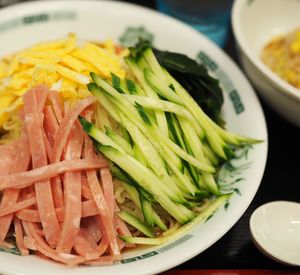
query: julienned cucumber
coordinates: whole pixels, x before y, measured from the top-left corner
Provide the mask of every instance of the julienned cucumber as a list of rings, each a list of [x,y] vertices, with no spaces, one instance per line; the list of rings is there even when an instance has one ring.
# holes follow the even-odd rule
[[[128,243],[142,244],[149,245],[160,245],[172,240],[185,233],[189,232],[190,229],[194,226],[200,224],[204,222],[216,212],[221,206],[225,204],[225,202],[229,200],[231,194],[225,194],[227,195],[222,195],[213,201],[207,206],[203,212],[202,212],[195,218],[190,222],[178,229],[176,232],[169,236],[164,237],[152,238],[135,237],[129,236],[119,236],[122,240]]]
[[[142,221],[131,217],[131,213],[121,214],[126,221],[149,237],[151,228],[157,226],[164,232],[168,229],[163,218],[159,215],[161,208],[181,224],[186,224],[174,235],[182,233],[195,223],[203,221],[215,211],[231,195],[221,195],[216,180],[216,173],[223,162],[233,157],[234,149],[241,147],[246,143],[255,143],[259,141],[228,132],[212,121],[203,111],[188,93],[159,63],[149,47],[142,47],[126,58],[126,62],[136,80],[121,79],[112,74],[111,82],[91,72],[92,83],[88,84],[89,89],[106,111],[109,118],[102,122],[97,123],[97,119],[101,119],[100,115],[95,117],[97,125],[101,125],[100,129],[80,116],[80,121],[87,134],[93,138],[96,148],[113,162],[112,169],[113,175],[123,182],[124,187],[134,203],[140,210],[143,217]],[[124,240],[135,243],[156,244],[167,241],[170,237],[152,238],[123,237]],[[193,210],[206,196],[212,201],[200,215]],[[109,120],[113,122],[110,126]]]
[[[152,230],[145,224],[133,215],[131,213],[124,211],[119,211],[121,212],[117,212],[117,215],[123,220],[137,229],[144,234],[149,237],[154,237]]]
[[[185,213],[177,206],[176,202],[172,201],[169,193],[168,195],[162,187],[163,186],[161,182],[150,169],[144,166],[132,157],[121,152],[110,146],[104,146],[99,144],[97,147],[98,150],[124,170],[131,176],[140,184],[143,189],[147,190],[166,211],[178,221],[183,224],[194,218],[195,214],[190,210],[186,209],[187,212]]]

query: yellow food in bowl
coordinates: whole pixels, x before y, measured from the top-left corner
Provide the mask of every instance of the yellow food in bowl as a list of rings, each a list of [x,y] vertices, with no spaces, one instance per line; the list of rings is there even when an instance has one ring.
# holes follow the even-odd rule
[[[265,47],[262,52],[261,58],[264,63],[275,73],[280,77],[295,87],[300,89],[300,28],[284,36],[277,37],[270,41]]]
[[[18,120],[17,112],[22,105],[22,95],[31,88],[39,84],[45,84],[50,88],[57,90],[64,101],[75,101],[90,95],[86,85],[90,80],[90,72],[94,72],[105,77],[110,78],[110,73],[113,73],[121,78],[125,78],[125,71],[123,67],[123,56],[127,53],[115,47],[112,40],[106,40],[101,44],[82,41],[78,40],[75,34],[71,33],[65,38],[35,45],[17,53],[4,57],[0,62],[0,144],[5,143],[17,137],[20,131],[21,124]]]

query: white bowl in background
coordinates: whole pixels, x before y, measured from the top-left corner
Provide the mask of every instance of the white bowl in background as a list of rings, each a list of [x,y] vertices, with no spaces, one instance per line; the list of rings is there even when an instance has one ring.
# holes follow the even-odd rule
[[[300,90],[287,83],[269,69],[260,59],[261,52],[265,45],[275,36],[288,33],[300,27],[300,1],[296,0],[235,0],[232,12],[232,23],[234,35],[237,43],[237,50],[242,65],[247,74],[257,89],[257,91],[263,100],[267,103],[276,111],[289,121],[300,127]]]

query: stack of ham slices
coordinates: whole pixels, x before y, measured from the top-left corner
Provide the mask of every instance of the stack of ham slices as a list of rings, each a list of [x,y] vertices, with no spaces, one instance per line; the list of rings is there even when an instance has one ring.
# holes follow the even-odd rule
[[[0,247],[9,248],[13,245],[6,240],[8,234],[13,233],[15,237],[17,247],[22,255],[28,255],[30,251],[34,251],[37,255],[68,265],[85,264],[97,265],[110,264],[121,258],[121,251],[126,245],[119,239],[117,235],[131,235],[126,225],[116,214],[118,207],[114,198],[113,180],[106,160],[94,151],[93,143],[83,131],[78,121],[79,114],[91,121],[94,105],[94,98],[87,98],[78,102],[75,107],[71,107],[66,101],[63,105],[57,92],[51,91],[43,85],[39,85],[26,93],[23,97],[24,105],[21,116],[23,123],[22,137],[12,143],[0,146]]]

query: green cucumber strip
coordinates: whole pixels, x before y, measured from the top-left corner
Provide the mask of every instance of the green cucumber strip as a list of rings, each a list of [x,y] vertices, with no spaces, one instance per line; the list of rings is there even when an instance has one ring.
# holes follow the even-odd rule
[[[117,215],[124,221],[137,229],[145,235],[149,237],[154,237],[152,230],[145,224],[140,220],[133,215],[126,211],[119,211],[121,212],[117,212]]]
[[[134,154],[136,159],[142,164],[145,166],[147,166],[147,162],[143,153],[139,148],[136,143],[135,145],[134,143],[133,149],[135,154]]]
[[[142,153],[146,160],[148,164],[153,170],[159,178],[162,178],[167,172],[165,169],[165,165],[162,158],[161,157],[155,148],[152,144],[141,132],[138,127],[134,126],[136,125],[130,121],[125,115],[121,115],[122,122],[125,128],[128,129],[130,135],[134,142]]]
[[[205,158],[202,147],[202,143],[201,143],[200,139],[195,130],[186,118],[180,117],[179,116],[178,121],[179,123],[183,133],[185,143],[191,150],[193,155],[198,159],[200,159],[205,162],[210,163],[209,160]]]
[[[162,238],[153,238],[141,237],[123,236],[119,236],[121,235],[117,236],[122,240],[127,243],[133,244],[150,245],[159,245],[163,244],[168,241]]]
[[[157,161],[164,166],[159,167],[161,168],[165,167],[165,169],[162,170],[162,174],[161,181],[173,192],[179,197],[182,198],[182,203],[187,204],[187,202],[184,198],[182,194],[182,191],[178,187],[172,178],[168,175],[165,165],[164,161],[162,159],[162,163],[161,161]],[[138,145],[135,143],[134,146],[135,158],[141,163],[145,166],[149,166],[147,165],[147,161],[145,157],[147,150],[145,151],[143,147],[143,152]]]
[[[107,98],[103,92],[103,91],[97,84],[93,83],[88,83],[87,86],[89,90],[95,97],[102,107],[105,108],[105,109],[115,121],[120,122],[120,119],[118,115],[119,113],[116,108],[112,105],[108,98]]]
[[[84,118],[81,116],[79,116],[79,120],[82,126],[84,131],[91,137],[98,142],[104,145],[110,146],[122,152],[125,152],[122,147],[121,147],[108,136],[104,133],[98,128],[93,124],[89,122]]]
[[[167,81],[159,63],[154,54],[152,49],[149,46],[148,48],[144,50],[143,56],[150,68],[151,68],[152,72],[156,72],[155,73],[158,77],[164,84],[164,85],[169,86],[168,82]]]
[[[246,137],[226,130],[222,128],[217,124],[208,116],[207,116],[194,100],[184,88],[164,69],[162,68],[164,72],[166,77],[174,86],[177,93],[182,100],[186,102],[185,106],[190,109],[191,113],[193,108],[194,111],[195,119],[199,118],[198,119],[200,123],[205,129],[207,134],[210,134],[207,138],[211,146],[218,155],[223,158],[227,160],[226,153],[224,151],[228,150],[228,145],[227,147],[223,141],[223,145],[222,143],[223,151],[220,146],[214,147],[218,144],[218,140],[226,141],[227,143],[236,145],[240,145],[243,143],[248,143],[253,144],[263,142],[263,140],[255,139]],[[209,130],[209,133],[206,131]],[[216,137],[219,136],[219,138]]]
[[[210,161],[214,166],[218,166],[220,163],[220,161],[217,155],[214,153],[209,144],[206,144],[208,143],[204,141],[202,144],[203,146],[203,150],[204,154]]]
[[[140,194],[142,194],[143,198],[149,201],[147,197],[145,197],[145,192],[141,192],[139,193],[135,187],[123,181],[120,181],[121,183],[124,187],[126,191],[132,200],[137,206],[141,211],[142,209],[142,207],[140,199]],[[154,224],[158,226],[161,230],[166,231],[167,229],[167,227],[156,212],[154,211],[156,210],[152,209],[153,219]]]
[[[187,91],[165,70],[163,69],[167,78],[174,87],[176,91],[176,94],[180,97],[181,101],[189,110],[197,121],[198,119],[200,124],[204,130],[208,141],[213,149],[217,155],[226,160],[227,158],[225,151],[228,147],[224,141],[212,126],[214,124],[202,110]]]
[[[133,178],[124,171],[118,167],[114,165],[111,168],[112,175],[121,181],[121,182],[133,187],[137,190],[138,194],[138,198],[139,197],[139,193],[142,193],[143,195],[148,201],[153,202],[154,200],[153,196],[143,189],[140,186]],[[100,145],[96,145],[96,147],[98,146]]]
[[[144,76],[148,84],[158,93],[163,97],[167,99],[172,102],[182,105],[182,101],[178,96],[169,86],[165,85],[164,84],[150,69],[146,68],[144,70]]]
[[[117,144],[122,148],[123,148],[126,153],[133,156],[134,154],[133,149],[130,143],[125,139],[116,133],[111,129],[109,127],[105,127],[106,135],[108,136]]]
[[[141,132],[125,115],[121,115],[121,119],[124,126],[128,130],[131,137],[136,145],[142,153],[146,161],[146,162],[156,175],[165,185],[160,186],[168,195],[174,202],[182,203],[186,203],[186,201],[183,197],[181,192],[173,182],[167,180],[168,175],[168,171],[166,169],[165,164],[162,158],[150,141],[144,136]]]
[[[184,224],[190,220],[194,217],[194,213],[192,211],[188,210],[189,215],[184,215],[181,210],[177,206],[161,189],[162,184],[155,174],[132,157],[109,146],[104,146],[98,143],[97,148],[101,152],[108,158],[115,163],[132,177],[136,180],[141,187],[149,192],[164,209],[179,222]]]
[[[214,173],[215,172],[215,168],[212,166],[206,163],[204,163],[200,160],[196,159],[196,158],[189,154],[176,144],[169,139],[162,135],[159,131],[155,131],[154,133],[157,137],[159,139],[170,149],[176,154],[183,159],[195,167],[202,171],[210,173]]]
[[[120,136],[128,142],[131,146],[132,148],[132,140],[127,130],[119,123],[118,125],[118,129],[116,130],[117,134],[118,132]]]
[[[199,135],[201,139],[204,135],[203,131],[200,126],[191,114],[186,108],[180,105],[165,100],[150,98],[145,96],[127,95],[123,95],[129,102],[133,103],[137,103],[141,105],[146,109],[155,110],[161,110],[161,111],[173,113],[177,115],[182,116],[188,119],[190,122],[192,126],[196,131],[198,135]]]
[[[152,206],[150,202],[144,198],[142,194],[140,194],[140,198],[142,209],[143,214],[146,222],[148,226],[153,227],[154,227],[154,218]]]
[[[183,134],[184,132],[185,142],[187,143],[187,147],[190,148],[194,156],[206,163],[210,164],[210,161],[204,155],[203,148],[202,144],[195,131],[188,122],[185,118],[179,118],[179,121],[182,128]],[[212,174],[207,173],[203,172],[203,179],[207,188],[215,195],[219,195],[219,189]],[[199,177],[198,175],[197,182],[199,185]]]
[[[95,114],[95,123],[96,127],[102,129],[100,130],[105,131],[105,127],[107,127],[112,128],[108,115],[106,111],[102,106],[98,106],[96,109]]]
[[[163,154],[166,161],[168,165],[178,179],[179,180],[175,182],[178,183],[182,183],[177,186],[183,191],[181,192],[188,192],[193,195],[195,195],[198,190],[196,186],[192,184],[192,182],[189,177],[186,177],[182,172],[182,170],[179,170],[175,163],[173,161],[171,154],[172,151],[168,148],[162,148],[164,154]]]
[[[123,94],[125,93],[125,89],[123,89],[127,87],[125,86],[126,87],[121,87],[123,86],[121,82],[121,79],[116,75],[112,73],[111,72],[112,85],[118,92]]]
[[[186,151],[186,147],[183,138],[183,134],[181,129],[178,123],[176,116],[173,115],[169,113],[168,115],[167,113],[168,122],[170,130],[172,134],[177,145],[179,146]]]
[[[189,144],[186,144],[183,139],[184,135],[182,130],[175,115],[171,114],[168,114],[168,119],[169,127],[172,133],[177,144],[188,153],[190,154],[191,152],[191,150],[189,150]],[[199,173],[196,168],[195,168],[185,161],[183,161],[183,165],[186,167],[192,178],[195,184],[198,184],[199,177],[198,176]]]
[[[187,233],[195,226],[205,222],[207,218],[214,214],[221,206],[225,204],[225,202],[229,200],[231,194],[226,194],[220,196],[213,201],[196,217],[193,220],[179,228],[175,233],[171,235],[166,237],[150,238],[137,237],[125,236],[119,236],[122,240],[128,243],[142,244],[149,245],[161,245],[165,243],[175,239],[184,234]]]
[[[142,106],[136,102],[135,103],[135,107],[137,110],[140,116],[144,122],[145,123],[149,125],[153,124],[153,121],[152,123],[148,115],[144,109],[143,106]]]
[[[136,86],[134,82],[128,79],[125,80],[125,81],[127,89],[129,92],[129,94],[133,95],[138,94],[138,91]]]
[[[137,127],[139,127],[146,137],[150,134],[151,138],[155,138],[158,142],[162,142],[166,145],[175,153],[180,157],[188,162],[192,165],[203,171],[211,173],[215,172],[215,168],[210,165],[208,165],[198,160],[192,156],[187,153],[181,148],[161,132],[159,128],[155,127],[154,125],[150,126],[142,122],[140,117],[137,112],[137,110],[133,107],[131,103],[124,99],[121,94],[120,94],[106,81],[100,77],[93,73],[91,73],[91,78],[95,81],[97,85],[99,85],[108,93],[116,99],[119,103],[117,106],[135,123]]]
[[[155,211],[153,208],[153,214],[154,224],[158,226],[161,230],[166,231],[168,228],[167,227],[160,217]]]
[[[142,86],[147,96],[151,98],[158,98],[158,96],[148,84],[145,80],[144,78],[143,69],[139,68],[139,67],[132,59],[128,58],[129,59],[125,59],[127,64],[130,68],[131,70]],[[164,134],[167,135],[168,133],[167,123],[164,112],[156,109],[155,114],[158,126]],[[141,58],[140,66],[146,66],[146,63],[141,61],[143,60]]]
[[[170,159],[170,161],[174,167],[175,167],[181,171],[182,169],[182,163],[181,159],[170,150],[167,148],[164,149],[168,151],[168,156]],[[106,110],[110,113],[113,109],[116,114],[120,112],[119,111],[117,108],[116,103],[112,103],[110,98],[109,101],[109,105],[107,104],[104,106],[111,106],[112,108]],[[162,148],[161,144],[152,140],[153,143],[158,151],[162,152]],[[98,86],[98,90],[94,90],[95,94],[96,96],[100,90],[100,92],[101,94],[101,90]],[[148,134],[147,137],[150,138],[152,137],[149,133]],[[118,115],[119,121],[121,124],[121,119]],[[146,130],[144,129],[144,133],[147,133]],[[192,190],[196,188],[192,186]],[[136,111],[134,108],[132,111]],[[187,184],[191,184],[189,183],[187,182]],[[134,119],[135,118],[131,119],[134,120]]]
[[[143,209],[142,208],[140,200],[139,193],[135,187],[123,181],[120,181],[125,189],[127,193],[135,204],[139,209]]]
[[[219,187],[218,186],[215,180],[215,179],[212,174],[204,173],[203,174],[203,179],[208,190],[212,192],[213,194],[218,196],[219,195],[220,195]]]

